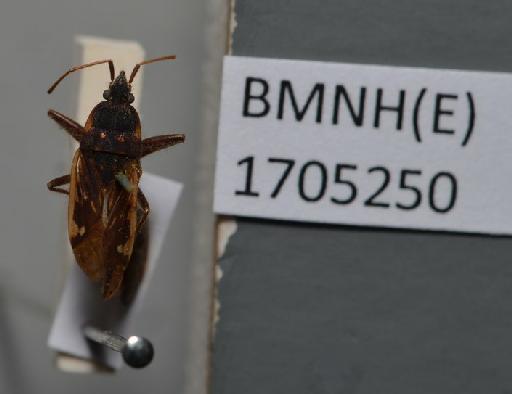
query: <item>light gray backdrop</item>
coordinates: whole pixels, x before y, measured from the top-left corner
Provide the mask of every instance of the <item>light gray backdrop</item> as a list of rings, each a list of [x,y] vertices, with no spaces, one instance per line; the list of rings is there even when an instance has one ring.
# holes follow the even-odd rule
[[[0,125],[2,140],[0,147],[0,177],[2,184],[0,214],[2,226],[0,244],[0,393],[30,393],[180,393],[183,389],[184,354],[187,343],[189,272],[193,249],[196,192],[195,179],[201,115],[201,75],[205,54],[204,41],[206,21],[205,2],[197,0],[157,0],[137,1],[104,0],[72,1],[66,0],[26,1],[3,1],[0,14]],[[153,339],[157,354],[152,366],[142,371],[124,370],[114,376],[85,376],[65,374],[54,369],[53,354],[45,345],[62,281],[62,257],[66,235],[58,232],[66,218],[66,197],[47,191],[45,184],[49,179],[69,172],[69,153],[68,136],[46,117],[47,108],[52,107],[72,116],[76,113],[78,77],[70,77],[51,97],[46,94],[47,87],[60,73],[79,59],[74,42],[76,34],[94,35],[112,38],[138,40],[150,56],[177,53],[179,61],[146,69],[141,109],[144,130],[148,136],[175,130],[187,132],[187,143],[181,147],[154,155],[143,161],[145,170],[184,182],[185,188],[145,304],[141,319],[135,324],[134,331]]]

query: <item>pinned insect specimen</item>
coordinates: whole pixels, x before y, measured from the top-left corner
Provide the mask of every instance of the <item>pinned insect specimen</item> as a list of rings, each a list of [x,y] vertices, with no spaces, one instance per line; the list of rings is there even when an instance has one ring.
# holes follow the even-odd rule
[[[74,154],[70,173],[52,180],[47,185],[49,190],[69,195],[68,210],[68,230],[71,246],[77,263],[90,279],[101,283],[103,299],[110,299],[123,288],[123,277],[131,258],[136,240],[149,213],[149,205],[138,185],[142,172],[140,159],[156,151],[184,142],[185,138],[183,134],[162,135],[141,139],[141,123],[137,112],[131,104],[134,100],[131,85],[141,65],[166,60],[173,60],[176,56],[163,56],[136,64],[128,80],[123,70],[116,76],[113,60],[109,59],[97,61],[69,69],[49,88],[48,93],[52,92],[63,79],[73,72],[96,65],[108,63],[111,79],[108,89],[103,92],[104,100],[94,107],[84,126],[51,108],[47,115],[81,144]],[[69,189],[63,188],[68,183]]]

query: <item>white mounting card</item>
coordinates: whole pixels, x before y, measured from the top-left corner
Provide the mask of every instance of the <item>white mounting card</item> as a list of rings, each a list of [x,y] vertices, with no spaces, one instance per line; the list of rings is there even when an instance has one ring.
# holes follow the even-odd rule
[[[148,285],[152,274],[156,266],[166,234],[182,189],[183,184],[148,173],[143,173],[139,186],[147,198],[151,211],[148,219],[149,231],[149,239],[146,271],[135,300],[128,306],[123,305],[119,297],[106,301],[102,300],[100,288],[97,284],[91,282],[81,270],[76,263],[71,266],[67,278],[55,316],[48,340],[48,346],[58,351],[81,358],[92,360],[106,366],[116,369],[122,366],[122,359],[120,354],[107,349],[103,352],[99,353],[93,349],[83,335],[83,325],[92,323],[96,328],[109,330],[123,336],[138,334],[131,332],[130,324],[137,315],[137,310],[143,302],[144,292]]]
[[[223,81],[217,157],[214,209],[216,213],[255,217],[328,223],[498,234],[512,234],[512,74],[400,67],[227,56],[224,60]]]

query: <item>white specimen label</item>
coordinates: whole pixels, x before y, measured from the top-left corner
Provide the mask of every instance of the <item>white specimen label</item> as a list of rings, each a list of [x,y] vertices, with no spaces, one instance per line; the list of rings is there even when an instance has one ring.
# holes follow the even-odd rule
[[[224,61],[224,69],[216,171],[214,208],[216,213],[299,221],[499,234],[512,234],[512,75],[503,73],[478,72],[255,58],[227,56]]]

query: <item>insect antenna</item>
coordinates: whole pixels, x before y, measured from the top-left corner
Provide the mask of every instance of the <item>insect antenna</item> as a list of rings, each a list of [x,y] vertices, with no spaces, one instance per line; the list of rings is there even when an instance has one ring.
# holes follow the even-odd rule
[[[76,71],[89,67],[101,64],[108,63],[111,77],[112,82],[113,81],[115,77],[115,70],[113,62],[111,59],[104,59],[106,60],[102,60],[96,61],[78,66],[72,68],[67,71],[52,84],[48,90],[48,94],[52,93],[52,92],[62,80],[70,74]]]
[[[146,60],[140,63],[136,64],[132,71],[129,79],[129,83],[132,83],[139,69],[142,65],[144,65],[160,61],[169,60],[175,60],[177,56],[173,55],[167,55],[169,56],[164,56],[152,59]]]

